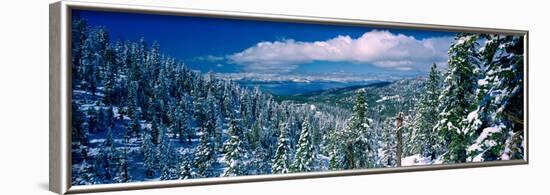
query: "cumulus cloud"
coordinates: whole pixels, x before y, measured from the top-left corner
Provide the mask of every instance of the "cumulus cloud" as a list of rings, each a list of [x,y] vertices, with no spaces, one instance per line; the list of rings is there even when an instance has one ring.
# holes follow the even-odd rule
[[[448,47],[453,40],[453,37],[438,37],[422,39],[419,40],[412,36],[408,36],[401,34],[394,34],[388,31],[381,31],[373,30],[362,35],[361,37],[354,39],[349,36],[339,36],[325,41],[303,42],[291,40],[275,41],[264,41],[242,51],[228,56],[228,60],[236,64],[242,65],[247,71],[277,71],[281,72],[293,70],[302,64],[318,61],[345,62],[369,64],[379,67],[405,71],[410,70],[426,70],[431,64],[436,63],[440,65],[446,64]]]

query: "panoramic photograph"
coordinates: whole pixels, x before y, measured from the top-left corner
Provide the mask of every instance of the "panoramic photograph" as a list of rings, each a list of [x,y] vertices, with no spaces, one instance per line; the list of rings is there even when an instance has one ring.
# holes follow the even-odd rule
[[[86,185],[263,175],[267,175],[451,164],[462,164],[525,159],[525,129],[524,36],[345,25],[161,15],[99,11],[72,10],[71,27],[71,146],[71,185]]]

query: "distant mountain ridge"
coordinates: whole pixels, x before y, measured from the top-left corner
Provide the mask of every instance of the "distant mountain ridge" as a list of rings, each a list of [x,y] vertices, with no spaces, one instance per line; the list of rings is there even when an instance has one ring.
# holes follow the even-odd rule
[[[338,93],[344,92],[357,90],[362,88],[373,87],[383,87],[387,85],[394,83],[390,81],[380,81],[378,82],[369,84],[361,85],[357,85],[346,87],[339,88],[335,88],[324,90],[319,90],[305,93],[301,94],[293,95],[296,96],[312,96],[325,94]]]
[[[275,100],[280,102],[287,101],[298,103],[304,103],[340,107],[351,111],[355,100],[356,91],[360,89],[365,89],[366,102],[370,113],[378,115],[387,116],[395,115],[398,110],[407,110],[414,109],[414,103],[420,96],[425,85],[426,78],[420,77],[413,79],[405,79],[391,82],[389,81],[382,81],[370,84],[362,85],[357,85],[346,87],[325,90],[321,90],[297,95],[279,96],[275,96]]]
[[[246,87],[251,88],[259,87],[263,91],[271,94],[277,96],[309,95],[324,92],[328,90],[332,90],[345,89],[349,87],[356,87],[367,86],[375,83],[386,82],[390,81],[379,80],[361,81],[346,82],[332,81],[317,80],[297,81],[286,80],[288,81],[266,81],[244,80],[240,81],[235,81],[239,84]]]

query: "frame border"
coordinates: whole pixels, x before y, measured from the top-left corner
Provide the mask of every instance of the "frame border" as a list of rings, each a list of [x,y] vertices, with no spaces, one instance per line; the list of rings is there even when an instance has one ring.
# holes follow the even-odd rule
[[[348,176],[374,174],[440,170],[529,164],[529,78],[528,63],[529,48],[528,39],[529,30],[520,30],[459,26],[379,21],[290,15],[270,14],[199,9],[189,9],[168,7],[99,3],[69,1],[63,0],[49,5],[49,39],[50,43],[49,52],[49,190],[56,193],[65,194],[129,190],[206,185],[239,183],[329,177]],[[148,181],[119,184],[103,184],[84,186],[72,186],[71,153],[71,114],[71,49],[71,13],[73,9],[82,10],[119,12],[162,15],[191,16],[230,19],[283,22],[325,24],[355,26],[365,26],[377,28],[391,28],[456,32],[493,33],[524,36],[524,119],[525,123],[524,131],[525,153],[523,160],[513,160],[463,163],[368,169],[281,174],[243,176],[224,178],[206,178],[194,180],[179,180],[146,182]]]

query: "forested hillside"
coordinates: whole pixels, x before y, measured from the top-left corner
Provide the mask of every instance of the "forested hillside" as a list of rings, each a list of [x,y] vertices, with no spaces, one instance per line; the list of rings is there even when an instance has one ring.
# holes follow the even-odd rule
[[[523,158],[523,38],[514,36],[459,34],[454,44],[450,46],[448,67],[433,66],[427,78],[403,80],[380,86],[360,87],[330,96],[302,97],[300,101],[290,98],[275,100],[274,96],[259,89],[241,86],[230,80],[216,78],[216,74],[191,70],[180,60],[163,54],[160,45],[142,39],[136,42],[126,40],[110,41],[108,30],[102,27],[91,26],[83,19],[74,19],[72,29],[72,184],[77,185],[132,182],[137,181],[187,179],[231,176],[388,167],[429,164],[518,159]]]

